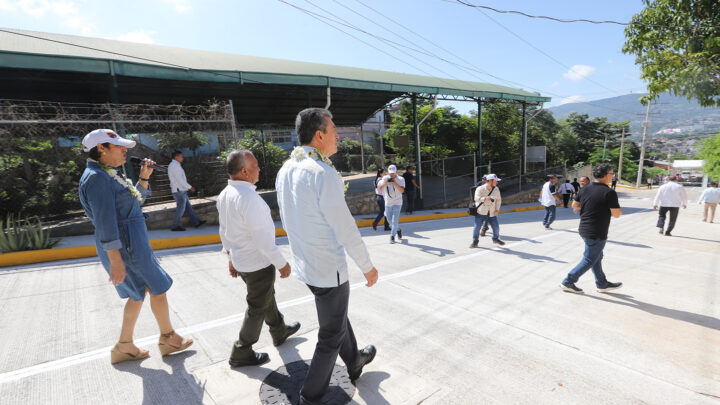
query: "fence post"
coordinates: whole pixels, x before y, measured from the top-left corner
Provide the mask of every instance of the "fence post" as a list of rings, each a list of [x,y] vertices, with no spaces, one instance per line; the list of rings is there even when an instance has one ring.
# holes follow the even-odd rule
[[[233,138],[234,148],[237,148],[237,133],[235,121],[233,104],[232,99],[229,99],[229,106],[231,121],[231,126],[232,134]]]
[[[473,154],[473,185],[477,184],[477,162],[476,158],[477,158],[475,151]]]
[[[367,172],[365,167],[364,146],[364,138],[363,129],[363,125],[361,122],[360,127],[360,134],[361,164],[361,172],[364,174],[368,173]]]
[[[444,203],[447,201],[446,194],[446,184],[445,165],[445,159],[442,159],[442,168],[443,188],[443,201]]]

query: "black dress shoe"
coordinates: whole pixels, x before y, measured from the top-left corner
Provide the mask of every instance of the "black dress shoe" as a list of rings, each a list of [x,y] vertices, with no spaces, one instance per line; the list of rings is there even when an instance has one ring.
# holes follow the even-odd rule
[[[351,382],[353,382],[359,378],[362,372],[363,367],[369,363],[372,362],[376,354],[376,349],[373,345],[369,345],[364,348],[358,352],[357,362],[355,366],[348,370],[349,377]]]
[[[377,231],[377,224],[373,224],[372,227],[374,231]]]
[[[186,229],[180,226],[176,226],[178,227],[171,228],[171,231],[185,231]]]
[[[193,227],[198,228],[207,222],[206,220],[201,220]]]
[[[243,359],[236,359],[230,358],[229,361],[230,366],[233,367],[251,366],[260,365],[269,362],[269,357],[267,353],[263,353],[253,352],[253,356]]]
[[[294,323],[290,325],[286,325],[286,332],[284,336],[276,341],[274,341],[274,346],[279,346],[283,344],[289,337],[297,332],[301,326],[299,322],[294,322]]]

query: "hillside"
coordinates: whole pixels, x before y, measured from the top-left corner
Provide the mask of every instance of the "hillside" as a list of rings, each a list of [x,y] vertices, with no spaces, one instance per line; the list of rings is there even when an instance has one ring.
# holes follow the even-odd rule
[[[667,134],[657,134],[658,131],[679,128],[673,135],[687,135],[700,136],[713,135],[720,131],[720,108],[714,107],[702,107],[695,102],[690,102],[685,98],[664,94],[657,100],[657,104],[652,105],[648,136],[667,136]],[[564,119],[572,112],[587,114],[591,117],[607,117],[610,122],[629,120],[633,137],[640,137],[642,133],[642,123],[647,108],[637,101],[643,94],[629,94],[623,96],[594,100],[589,103],[570,103],[547,109],[552,112],[556,120]]]

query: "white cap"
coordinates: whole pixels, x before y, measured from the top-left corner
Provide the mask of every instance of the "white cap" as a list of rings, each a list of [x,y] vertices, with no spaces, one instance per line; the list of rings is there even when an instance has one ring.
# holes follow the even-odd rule
[[[487,174],[486,176],[486,180],[492,180],[501,181],[500,177],[499,179],[495,174]]]
[[[84,152],[88,152],[99,144],[106,143],[108,142],[115,145],[124,146],[128,148],[132,148],[136,145],[135,141],[130,140],[119,137],[115,132],[109,129],[96,129],[87,134],[83,139],[82,143]]]
[[[388,168],[388,172],[391,173],[397,173],[397,167],[394,165],[390,165]]]

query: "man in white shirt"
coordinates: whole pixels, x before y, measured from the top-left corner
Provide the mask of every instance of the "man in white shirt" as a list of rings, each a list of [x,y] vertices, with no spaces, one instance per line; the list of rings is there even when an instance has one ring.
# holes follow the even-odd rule
[[[703,191],[698,201],[699,205],[704,203],[704,209],[703,222],[706,222],[708,218],[708,213],[710,210],[710,223],[714,222],[715,211],[717,206],[720,201],[720,189],[718,189],[718,182],[712,182],[709,188]]]
[[[669,211],[670,217],[669,223],[664,233],[665,236],[670,236],[675,224],[679,211],[681,205],[684,210],[687,206],[687,194],[683,186],[677,183],[677,177],[673,176],[669,176],[666,183],[659,188],[653,203],[653,209],[659,209],[659,218],[656,226],[659,228],[659,233],[663,234],[664,227],[667,214]]]
[[[502,202],[500,191],[497,185],[500,180],[495,174],[488,174],[482,177],[486,180],[486,183],[476,188],[474,196],[475,204],[477,208],[477,215],[475,218],[475,225],[473,229],[473,239],[470,248],[478,248],[481,225],[485,223],[490,225],[493,231],[493,235],[492,239],[493,243],[502,246],[506,244],[500,238],[499,225],[497,216],[499,215]]]
[[[403,201],[402,195],[405,189],[405,179],[401,176],[397,176],[397,167],[391,164],[388,168],[388,174],[381,179],[378,183],[378,189],[382,190],[385,203],[385,215],[391,226],[390,244],[395,244],[395,235],[397,235],[399,240],[402,240],[402,231],[399,226],[399,218]]]
[[[557,175],[548,175],[548,181],[543,186],[540,195],[540,202],[545,208],[545,213],[542,224],[546,230],[551,230],[550,224],[554,222],[556,214],[556,202],[561,202],[556,194],[555,185],[557,181]]]
[[[301,324],[297,322],[290,325],[285,324],[283,316],[278,310],[274,293],[275,271],[277,267],[281,278],[287,278],[291,271],[290,266],[281,253],[275,243],[275,228],[268,205],[255,191],[260,171],[257,160],[249,150],[235,150],[227,156],[227,168],[230,179],[227,186],[218,197],[217,206],[219,217],[219,232],[224,250],[229,256],[229,273],[234,278],[240,276],[247,286],[246,300],[248,304],[239,337],[233,347],[229,361],[230,365],[234,367],[262,364],[270,360],[268,354],[253,351],[252,346],[258,341],[263,321],[269,326],[274,345],[279,347],[290,336],[297,332]]]
[[[349,290],[346,251],[363,273],[369,287],[377,283],[378,273],[370,260],[369,254],[344,198],[344,186],[339,174],[333,167],[328,157],[337,152],[338,135],[329,110],[317,108],[309,108],[300,112],[296,119],[296,130],[301,146],[295,148],[278,173],[276,180],[277,197],[283,226],[288,235],[294,266],[293,272],[298,279],[306,284],[314,295],[319,324],[318,339],[313,358],[301,391],[300,404],[319,404],[327,389],[338,354],[347,367],[350,380],[354,382],[361,375],[363,367],[374,359],[376,349],[371,344],[358,352],[357,343],[348,316]]]
[[[563,207],[568,209],[568,205],[570,198],[571,195],[576,192],[576,191],[572,184],[571,184],[569,179],[567,179],[560,187],[560,191],[563,197]]]
[[[181,165],[183,161],[182,151],[176,150],[172,154],[172,159],[168,167],[168,175],[170,182],[170,186],[173,197],[176,202],[176,209],[171,230],[174,231],[186,231],[180,224],[183,214],[187,212],[196,228],[207,222],[204,220],[199,220],[193,210],[188,198],[188,190],[194,192],[195,188],[188,183],[186,177],[185,173]]]

